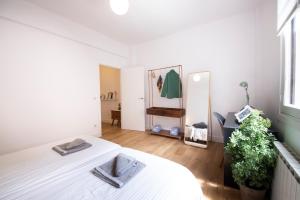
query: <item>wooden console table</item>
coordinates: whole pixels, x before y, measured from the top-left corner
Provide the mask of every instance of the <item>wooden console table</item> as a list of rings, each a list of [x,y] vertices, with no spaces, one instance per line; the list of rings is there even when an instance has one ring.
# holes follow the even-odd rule
[[[114,121],[117,120],[117,126],[119,126],[120,128],[121,124],[121,111],[119,110],[111,110],[112,125],[111,123],[112,127],[114,125]]]
[[[166,117],[179,118],[180,120],[180,125],[183,129],[183,118],[185,115],[185,109],[183,108],[175,108],[157,107],[151,107],[146,109],[146,113],[149,115],[153,115]],[[181,132],[177,135],[171,135],[169,130],[162,130],[158,133],[155,133],[151,131],[149,132],[154,135],[158,135],[167,137],[176,138],[180,140],[181,140],[185,133]],[[153,119],[151,119],[151,122],[153,126]]]

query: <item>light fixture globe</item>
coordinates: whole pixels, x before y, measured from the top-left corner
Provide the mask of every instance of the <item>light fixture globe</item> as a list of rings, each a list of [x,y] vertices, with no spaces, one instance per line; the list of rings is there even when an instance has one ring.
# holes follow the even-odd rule
[[[193,81],[195,82],[199,82],[201,80],[201,76],[198,72],[197,74],[194,74],[193,77]]]
[[[127,0],[110,0],[110,5],[113,12],[118,15],[122,15],[126,14],[129,8],[129,1]]]

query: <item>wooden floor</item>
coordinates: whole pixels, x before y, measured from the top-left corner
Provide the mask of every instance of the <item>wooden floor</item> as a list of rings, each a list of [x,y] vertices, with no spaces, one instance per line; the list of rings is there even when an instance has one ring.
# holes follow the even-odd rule
[[[189,169],[195,176],[198,180],[206,199],[209,200],[240,200],[240,195],[239,190],[224,187],[223,182],[223,167],[220,167],[223,153],[223,144],[217,143],[210,143],[207,149],[198,148],[186,145],[181,141],[175,139],[152,135],[144,132],[125,130],[115,127],[110,126],[110,124],[102,124],[102,137],[105,139],[121,145],[156,155],[174,161],[183,165]]]

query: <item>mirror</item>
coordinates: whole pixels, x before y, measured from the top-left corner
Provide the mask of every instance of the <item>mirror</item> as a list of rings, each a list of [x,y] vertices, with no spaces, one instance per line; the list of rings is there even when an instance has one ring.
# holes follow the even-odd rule
[[[189,74],[187,84],[187,90],[186,113],[185,132],[184,141],[185,143],[191,145],[206,148],[207,146],[209,125],[211,124],[210,121],[210,72],[201,72]]]

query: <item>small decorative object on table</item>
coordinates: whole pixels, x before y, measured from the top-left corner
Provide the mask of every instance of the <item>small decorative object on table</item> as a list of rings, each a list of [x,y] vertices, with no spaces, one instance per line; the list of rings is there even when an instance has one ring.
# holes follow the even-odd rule
[[[157,124],[158,125],[154,125],[152,128],[152,132],[157,133],[158,133],[162,130],[161,125]]]
[[[240,123],[244,121],[247,117],[249,117],[253,109],[248,105],[246,105],[242,110],[235,114],[235,116],[238,122]]]
[[[101,94],[100,98],[101,100],[102,101],[106,99],[106,95],[105,94]]]
[[[174,127],[170,129],[170,135],[177,136],[180,134],[180,128],[178,127]]]

